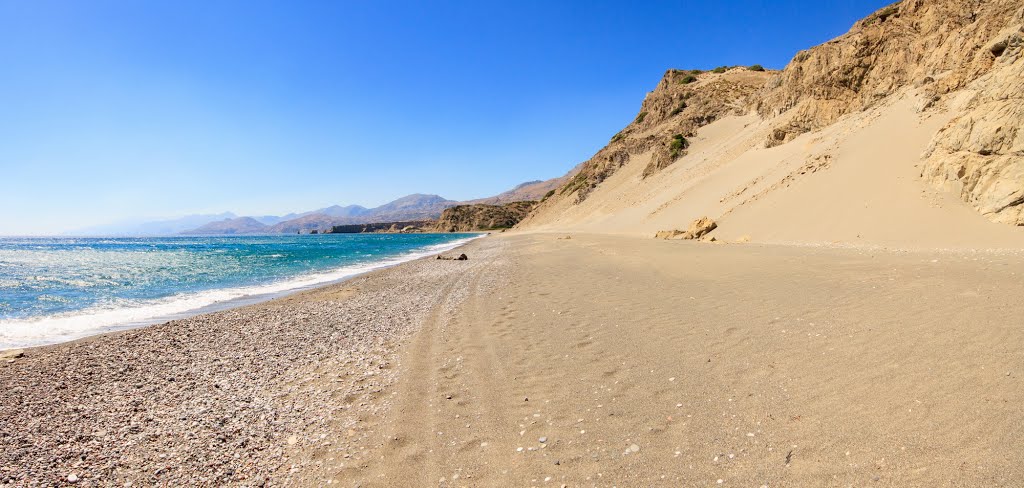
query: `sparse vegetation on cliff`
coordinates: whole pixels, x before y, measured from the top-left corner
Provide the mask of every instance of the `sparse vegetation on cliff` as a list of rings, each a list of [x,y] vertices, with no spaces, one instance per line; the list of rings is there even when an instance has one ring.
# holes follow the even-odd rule
[[[483,231],[507,229],[514,226],[527,215],[538,202],[532,201],[523,201],[499,205],[474,204],[470,205],[460,205],[446,209],[442,214],[435,225],[435,230],[441,232],[460,232]]]
[[[674,116],[680,113],[684,110],[686,109],[687,105],[685,101],[686,100],[680,100],[675,108],[670,112],[670,116]]]
[[[675,160],[681,153],[681,152],[689,146],[689,142],[680,134],[674,134],[670,146],[670,157]]]

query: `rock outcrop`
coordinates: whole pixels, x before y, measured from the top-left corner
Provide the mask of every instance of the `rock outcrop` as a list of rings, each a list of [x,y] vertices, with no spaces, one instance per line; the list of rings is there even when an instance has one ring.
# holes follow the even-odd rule
[[[768,145],[783,143],[802,133],[829,125],[845,114],[866,109],[911,84],[926,85],[931,94],[942,95],[962,88],[992,68],[994,57],[991,45],[995,36],[1010,24],[1021,6],[1019,2],[1006,0],[987,1],[905,0],[886,7],[856,23],[848,33],[826,43],[798,53],[782,72],[769,81],[757,107],[762,116],[771,117],[787,114],[788,120],[771,135]]]
[[[406,221],[356,224],[336,225],[325,231],[323,233],[335,234],[358,233],[412,233],[425,232],[433,229],[435,221],[429,220],[423,220],[421,221]]]
[[[513,227],[529,213],[536,203],[532,201],[514,202],[502,205],[489,205],[483,204],[459,205],[444,210],[435,225],[433,230],[440,232],[466,232],[505,229]]]
[[[578,172],[556,193],[582,201],[598,185],[635,156],[653,151],[653,156],[643,173],[645,178],[665,168],[683,156],[696,129],[727,115],[747,113],[753,97],[772,74],[762,68],[733,67],[704,72],[697,70],[668,70],[655,89],[646,96],[635,120],[613,137],[607,146],[573,170]]]
[[[1018,13],[1015,20],[1020,22],[1003,30],[983,46],[982,53],[993,57],[993,64],[989,71],[965,87],[970,97],[965,106],[964,112],[937,133],[926,153],[921,175],[929,182],[955,193],[981,213],[995,221],[1019,226],[1024,224],[1024,117],[1024,18],[1024,14]]]
[[[784,143],[802,133],[828,126],[844,115],[868,108],[908,87],[919,87],[924,93],[922,109],[939,104],[963,112],[937,133],[926,155],[921,176],[933,184],[959,194],[963,200],[994,221],[1024,226],[1024,134],[1017,129],[1024,123],[1024,64],[1021,39],[1024,34],[1024,6],[1016,0],[970,1],[938,0],[905,0],[882,9],[855,24],[848,34],[797,54],[783,72],[769,80],[757,108],[763,117],[779,117],[781,122],[765,143],[770,146]],[[970,99],[961,107],[955,106],[961,94]]]
[[[713,220],[705,216],[692,222],[686,231],[677,230],[660,231],[655,234],[655,239],[673,239],[694,240],[702,238],[717,228],[717,223]]]

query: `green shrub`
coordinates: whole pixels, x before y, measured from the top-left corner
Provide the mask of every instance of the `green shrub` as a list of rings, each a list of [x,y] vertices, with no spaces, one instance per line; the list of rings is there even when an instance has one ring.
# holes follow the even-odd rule
[[[560,194],[570,194],[575,191],[582,189],[587,183],[587,176],[582,172],[576,174],[576,175],[572,180],[562,187]]]
[[[613,143],[618,141],[624,138],[625,137],[624,132],[625,131],[620,131],[620,132],[616,134],[611,138],[610,143]]]
[[[649,112],[644,111],[639,113],[634,122],[638,124],[642,123],[643,121],[646,117],[648,113]]]
[[[878,12],[877,16],[880,22],[884,22],[888,18],[898,13],[898,5],[890,5]]]
[[[541,200],[542,202],[546,200],[555,194],[555,190],[553,189],[552,189],[545,194]]]
[[[694,76],[692,75],[688,75],[684,77],[679,81],[679,84],[689,84],[694,82],[698,79]]]
[[[686,102],[684,100],[680,100],[675,108],[670,112],[670,116],[674,116],[683,111],[687,106]]]
[[[720,74],[726,72],[728,68],[725,66],[721,66],[714,68],[712,71],[715,73]]]
[[[685,137],[680,134],[674,134],[669,146],[670,152],[670,156],[673,160],[677,158],[683,150],[687,148],[689,144]]]
[[[694,70],[690,70],[690,74],[694,75],[698,75],[703,73],[703,71],[699,69],[692,69]]]
[[[756,71],[761,72],[766,70],[759,64],[755,64],[748,67],[747,69],[751,71]]]
[[[885,22],[889,17],[896,16],[898,17],[898,6],[894,4],[886,7],[876,12],[864,20],[864,25],[872,25],[872,24]]]

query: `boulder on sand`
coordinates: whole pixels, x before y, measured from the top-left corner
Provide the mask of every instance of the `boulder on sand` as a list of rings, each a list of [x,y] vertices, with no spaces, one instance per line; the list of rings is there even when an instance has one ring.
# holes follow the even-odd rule
[[[708,217],[705,216],[692,222],[688,230],[681,235],[681,239],[699,239],[717,228],[717,223]]]
[[[468,256],[467,255],[463,253],[456,257],[454,257],[439,255],[435,258],[438,260],[452,260],[463,261],[468,260]]]
[[[658,231],[655,236],[656,239],[685,239],[689,240],[700,239],[712,231],[717,228],[717,223],[711,219],[705,216],[692,222],[687,231],[681,231],[677,229],[673,230]]]

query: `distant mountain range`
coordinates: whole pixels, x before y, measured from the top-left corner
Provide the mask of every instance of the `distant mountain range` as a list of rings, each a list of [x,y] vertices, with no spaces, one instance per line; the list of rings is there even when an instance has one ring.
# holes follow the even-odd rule
[[[575,173],[575,169],[567,175],[559,178],[526,182],[496,196],[466,201],[455,201],[431,194],[412,194],[374,208],[368,208],[358,205],[336,205],[309,211],[282,215],[240,216],[231,212],[212,214],[198,214],[158,220],[135,219],[74,230],[65,235],[143,236],[237,234],[251,234],[306,233],[314,229],[322,231],[336,225],[344,225],[404,221],[436,220],[446,208],[463,204],[488,204],[495,205],[521,201],[539,200],[556,188],[561,186]]]
[[[237,216],[233,214],[222,218],[208,221],[200,225],[177,231],[182,234],[202,235],[223,234],[284,234],[307,233],[314,229],[322,231],[337,225],[344,225],[404,221],[436,220],[445,209],[462,204],[501,204],[520,201],[539,200],[566,181],[566,177],[526,182],[496,196],[464,202],[449,200],[437,195],[425,194],[412,194],[374,208],[367,208],[357,205],[340,206],[336,205],[311,211],[280,216]]]
[[[98,235],[129,236],[150,236],[178,234],[213,222],[237,218],[236,214],[229,212],[215,214],[190,215],[178,218],[152,221],[141,219],[129,220],[108,224],[79,229],[66,233],[70,235]],[[264,217],[258,217],[255,219],[263,222]]]

